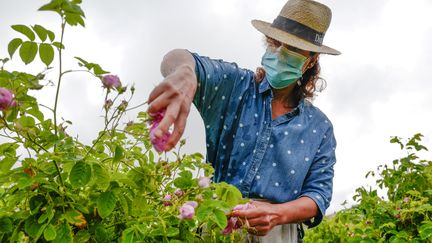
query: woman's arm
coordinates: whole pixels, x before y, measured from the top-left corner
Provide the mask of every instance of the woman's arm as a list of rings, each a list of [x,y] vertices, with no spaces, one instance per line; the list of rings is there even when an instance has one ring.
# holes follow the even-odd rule
[[[183,134],[186,124],[186,120],[189,113],[191,104],[197,87],[197,79],[195,73],[195,61],[191,54],[186,50],[180,49],[175,49],[165,55],[161,64],[161,72],[164,78],[164,80],[157,86],[153,90],[150,94],[148,100],[149,105],[148,110],[149,113],[153,113],[166,109],[165,115],[154,133],[156,137],[162,137],[169,129],[171,125],[174,125],[174,130],[164,149],[165,151],[169,150],[175,146]]]
[[[253,209],[234,211],[231,216],[239,217],[243,225],[247,225],[249,233],[261,236],[267,235],[276,225],[295,223],[303,222],[312,218],[318,214],[318,207],[314,201],[308,197],[301,197],[297,199],[289,202],[278,204],[273,204],[265,202],[255,201],[251,202],[257,207]]]

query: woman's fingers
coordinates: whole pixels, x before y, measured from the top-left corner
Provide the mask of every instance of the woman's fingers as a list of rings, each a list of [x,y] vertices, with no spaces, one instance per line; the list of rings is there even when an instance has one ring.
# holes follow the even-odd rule
[[[166,92],[164,93],[162,93],[150,103],[149,102],[148,110],[147,110],[149,114],[155,113],[159,111],[161,111],[167,108],[172,102],[171,94],[170,94]]]
[[[189,111],[184,108],[182,108],[174,124],[174,128],[173,132],[166,145],[166,150],[169,150],[173,148],[177,143],[180,139],[184,132],[188,115]]]
[[[165,114],[163,118],[160,122],[158,126],[155,131],[155,136],[158,137],[162,137],[163,135],[164,134],[169,132],[169,128],[174,124],[177,119],[179,115],[180,108],[180,104],[175,102],[170,103],[166,108]]]

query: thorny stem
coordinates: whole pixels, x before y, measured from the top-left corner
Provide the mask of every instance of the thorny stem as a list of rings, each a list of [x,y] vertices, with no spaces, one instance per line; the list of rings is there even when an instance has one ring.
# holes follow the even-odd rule
[[[57,137],[58,133],[57,114],[57,109],[59,94],[60,89],[61,85],[62,75],[62,52],[63,40],[66,23],[66,22],[63,16],[62,17],[61,31],[60,44],[60,48],[58,48],[59,54],[59,74],[56,93],[54,107],[53,111],[54,115],[54,124],[55,136]],[[56,168],[62,187],[65,188],[58,164],[54,159],[53,162]],[[56,151],[57,145],[55,142],[54,147],[54,152]]]
[[[54,107],[53,114],[54,112],[54,122],[55,128],[54,126],[55,132],[56,137],[58,133],[57,120],[57,109],[59,94],[63,72],[62,69],[62,48],[58,48],[59,54],[59,75],[58,80],[56,93]],[[65,21],[63,16],[62,18],[61,33],[61,37],[60,42],[61,46],[63,45],[63,41],[65,26]],[[56,148],[56,145],[53,146]]]

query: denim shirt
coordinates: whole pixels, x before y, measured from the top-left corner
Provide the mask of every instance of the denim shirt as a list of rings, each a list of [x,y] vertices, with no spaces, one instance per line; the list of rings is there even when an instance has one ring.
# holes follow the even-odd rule
[[[246,198],[262,198],[275,203],[283,203],[305,196],[315,201],[319,209],[319,213],[312,222],[307,222],[311,228],[319,224],[329,205],[332,194],[333,167],[336,161],[335,156],[336,143],[331,123],[324,113],[307,101],[303,99],[293,111],[273,119],[271,112],[272,91],[266,78],[258,84],[255,81],[254,72],[250,70],[239,68],[236,63],[229,63],[222,60],[215,60],[192,53],[196,63],[196,73],[198,81],[198,87],[193,102],[202,116],[206,132],[207,160],[215,168],[214,181],[219,182],[224,181],[237,187]]]

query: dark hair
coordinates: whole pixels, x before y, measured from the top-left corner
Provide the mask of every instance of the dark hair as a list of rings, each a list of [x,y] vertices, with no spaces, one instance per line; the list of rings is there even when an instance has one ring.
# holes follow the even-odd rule
[[[297,106],[300,100],[306,98],[313,99],[317,92],[320,92],[325,89],[326,85],[325,80],[319,77],[321,69],[319,62],[319,57],[317,57],[317,60],[313,66],[306,70],[302,77],[299,80],[300,84],[295,86],[294,90],[292,92],[292,96],[288,97],[283,97],[285,105],[289,107]],[[266,36],[265,39],[267,47],[273,48],[277,48],[282,45],[282,43],[272,38]],[[311,57],[317,53],[311,52],[310,55]]]

